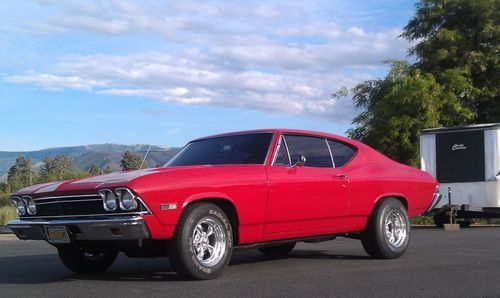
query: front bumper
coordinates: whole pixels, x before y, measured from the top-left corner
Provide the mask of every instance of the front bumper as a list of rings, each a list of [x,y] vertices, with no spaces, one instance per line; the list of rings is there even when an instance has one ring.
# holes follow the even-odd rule
[[[11,220],[7,225],[15,234],[20,240],[45,240],[51,242],[48,237],[47,233],[47,229],[51,227],[66,227],[71,241],[90,240],[131,240],[150,239],[150,234],[142,216],[122,216],[120,217],[111,217],[95,219],[66,219],[44,220]]]

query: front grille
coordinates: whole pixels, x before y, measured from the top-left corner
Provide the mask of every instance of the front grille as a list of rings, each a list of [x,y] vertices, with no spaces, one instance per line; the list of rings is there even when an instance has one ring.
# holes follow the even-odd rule
[[[123,211],[118,208],[114,211],[105,211],[103,205],[103,201],[100,195],[95,195],[66,196],[54,197],[49,197],[35,198],[35,200],[37,211],[35,215],[28,215],[20,216],[20,218],[39,218],[76,217],[99,216],[118,215],[129,214],[148,213],[148,210],[140,200],[136,210],[130,211]]]

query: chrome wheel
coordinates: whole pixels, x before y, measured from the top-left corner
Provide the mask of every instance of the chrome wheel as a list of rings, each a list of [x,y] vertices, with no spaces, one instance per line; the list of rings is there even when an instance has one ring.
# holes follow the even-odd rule
[[[220,262],[224,255],[226,250],[226,234],[223,226],[219,222],[209,218],[202,218],[196,225],[193,231],[192,240],[195,256],[202,265],[209,267],[217,265]]]
[[[398,248],[402,246],[405,242],[407,238],[408,234],[408,229],[407,222],[404,216],[400,210],[391,210],[387,215],[384,222],[384,233],[388,244],[394,248]]]

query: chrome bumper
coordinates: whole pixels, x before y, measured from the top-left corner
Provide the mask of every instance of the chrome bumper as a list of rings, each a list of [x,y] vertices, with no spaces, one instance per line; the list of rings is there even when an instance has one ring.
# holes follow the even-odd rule
[[[442,199],[442,195],[437,191],[436,191],[433,196],[433,199],[429,207],[428,208],[422,215],[431,215],[433,210],[434,210],[437,205],[441,200]]]
[[[41,220],[15,220],[9,221],[7,225],[15,234],[20,240],[44,240],[48,241],[47,230],[48,227],[63,226],[67,228],[71,241],[86,240],[131,240],[148,239],[150,236],[148,229],[141,216],[123,216],[121,217],[112,217],[101,219],[71,219]]]

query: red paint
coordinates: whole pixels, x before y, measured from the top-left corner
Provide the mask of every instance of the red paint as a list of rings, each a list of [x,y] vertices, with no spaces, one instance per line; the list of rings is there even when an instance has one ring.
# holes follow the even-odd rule
[[[95,177],[65,182],[60,185],[54,190],[43,192],[44,188],[50,189],[51,184],[35,186],[21,190],[16,195],[29,194],[36,198],[41,196],[96,193],[99,188],[128,187],[144,200],[154,214],[143,216],[153,239],[167,239],[172,237],[178,220],[184,207],[197,201],[214,199],[225,200],[236,208],[239,237],[239,244],[245,244],[282,239],[348,232],[363,231],[369,216],[377,201],[386,197],[398,197],[407,205],[410,218],[422,213],[430,206],[437,183],[429,174],[393,161],[367,146],[361,143],[335,135],[306,131],[277,129],[264,131],[274,131],[275,135],[265,165],[228,165],[172,167],[114,173]],[[303,134],[322,137],[347,143],[357,148],[358,152],[352,160],[341,168],[327,168],[271,166],[278,138],[281,133]],[[159,206],[163,203],[177,203],[178,209],[161,211]]]

